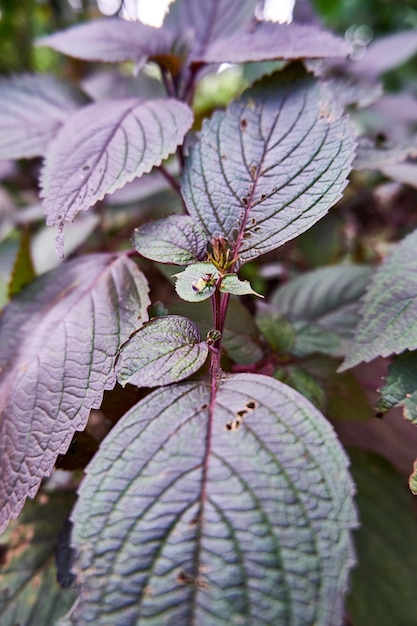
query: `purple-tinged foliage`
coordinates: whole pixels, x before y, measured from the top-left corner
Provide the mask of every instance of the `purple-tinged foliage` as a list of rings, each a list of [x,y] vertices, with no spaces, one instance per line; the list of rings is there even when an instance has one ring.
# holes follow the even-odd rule
[[[353,130],[347,121],[334,110],[327,92],[321,92],[319,83],[299,66],[291,66],[285,70],[262,80],[230,104],[226,112],[216,112],[210,120],[205,122],[199,142],[193,150],[185,170],[182,190],[188,211],[201,225],[209,239],[221,237],[227,240],[235,256],[239,255],[241,263],[273,250],[301,233],[318,221],[341,196],[354,154],[355,142]]]
[[[82,109],[68,120],[47,152],[41,182],[48,225],[57,225],[61,231],[66,221],[72,221],[80,210],[87,210],[106,195],[122,187],[127,183],[149,171],[170,155],[183,140],[192,123],[192,114],[188,106],[173,99],[148,101],[136,99],[127,99],[94,103]],[[63,254],[63,242],[58,238],[58,251]]]
[[[38,45],[47,46],[67,55],[86,60],[93,61],[111,62],[134,61],[140,66],[144,64],[148,58],[158,55],[168,54],[171,50],[173,43],[173,35],[168,29],[160,29],[145,25],[140,22],[131,22],[116,18],[103,18],[73,27],[38,40]]]
[[[122,347],[116,365],[117,381],[124,386],[128,383],[141,387],[155,387],[170,384],[184,379],[197,372],[207,359],[208,353],[208,345],[205,341],[201,341],[200,333],[194,323],[187,318],[175,315],[171,315],[158,318],[154,318],[135,333],[129,339]]]
[[[28,74],[16,77],[0,79],[0,159],[12,159],[29,158],[44,155],[49,144],[56,135],[61,126],[66,122],[70,115],[89,100],[80,90],[54,77],[47,75],[32,75]]]
[[[356,73],[369,78],[374,78],[401,65],[417,54],[417,30],[408,30],[383,37],[372,42],[363,58],[353,65],[352,69]]]
[[[98,254],[78,258],[41,277],[20,293],[4,311],[0,319],[0,459],[0,530],[4,529],[9,519],[18,515],[27,497],[35,495],[43,477],[50,474],[58,454],[65,454],[75,431],[84,429],[91,408],[99,408],[104,390],[113,388],[116,381],[114,362],[120,345],[147,320],[148,290],[146,280],[135,264],[126,257],[109,254]]]
[[[149,222],[135,230],[133,238],[134,247],[144,257],[163,263],[169,263],[181,265],[203,259],[206,253],[207,240],[203,231],[198,223],[192,218],[186,215],[179,215],[175,214],[158,220]]]
[[[217,40],[207,46],[206,50],[199,55],[195,55],[194,62],[209,63],[218,63],[225,62],[238,63],[279,59],[295,60],[305,58],[340,57],[348,56],[348,49],[344,41],[332,34],[314,27],[295,23],[288,25],[284,25],[268,22],[264,22],[257,25],[245,33],[238,33],[234,32],[227,38]]]
[[[178,384],[156,391],[132,408],[104,441],[100,453],[90,464],[72,518],[74,523],[73,544],[77,551],[74,569],[79,598],[67,623],[82,624],[87,614],[94,625],[123,624],[169,624],[217,626],[235,623],[336,626],[341,623],[348,568],[354,562],[349,530],[357,524],[352,500],[353,486],[347,470],[347,460],[328,422],[305,398],[282,383],[265,376],[242,374],[222,378],[215,400],[207,383]]]

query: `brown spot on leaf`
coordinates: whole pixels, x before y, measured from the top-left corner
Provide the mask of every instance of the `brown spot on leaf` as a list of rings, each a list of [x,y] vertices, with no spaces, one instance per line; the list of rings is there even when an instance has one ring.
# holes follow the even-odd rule
[[[178,572],[177,577],[177,581],[181,584],[190,585],[194,584],[195,580],[195,577],[187,573],[185,570],[182,569]]]
[[[240,123],[241,129],[245,129],[247,126],[247,120],[243,118]]]
[[[253,399],[246,401],[246,407],[248,410],[252,410],[256,409],[259,406],[256,400],[251,400]]]

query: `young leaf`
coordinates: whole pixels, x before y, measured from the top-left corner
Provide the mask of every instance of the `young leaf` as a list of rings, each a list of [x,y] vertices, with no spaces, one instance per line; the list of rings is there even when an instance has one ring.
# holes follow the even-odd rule
[[[220,287],[220,291],[231,294],[236,295],[254,295],[261,298],[265,297],[253,290],[248,280],[240,280],[236,274],[229,274],[224,276],[221,282]]]
[[[196,372],[206,361],[208,353],[208,344],[201,341],[200,333],[194,323],[184,317],[173,315],[169,315],[153,319],[130,337],[122,347],[116,365],[117,381],[124,386],[128,383],[141,387],[153,387],[165,385],[182,380]]]
[[[409,478],[409,487],[413,495],[417,495],[417,459],[413,464],[413,471]]]
[[[334,356],[343,356],[346,352],[347,346],[359,321],[358,311],[359,301],[370,279],[372,270],[369,266],[349,265],[336,265],[313,270],[291,280],[272,294],[271,304],[274,309],[292,322],[295,332],[295,342],[291,352],[300,356],[306,356],[315,352],[320,352]]]
[[[386,382],[381,390],[381,397],[377,404],[377,409],[382,413],[384,413],[394,406],[402,405],[404,410],[404,416],[412,422],[417,424],[417,352],[405,352],[395,358],[389,369],[389,373],[386,378]]]
[[[87,615],[94,624],[174,624],[208,626],[232,624],[316,624],[334,626],[341,624],[347,573],[353,559],[349,529],[357,523],[352,500],[353,486],[346,469],[346,458],[329,424],[314,407],[295,391],[269,377],[240,373],[221,380],[216,398],[211,397],[209,384],[183,383],[155,391],[130,410],[109,434],[88,469],[73,516],[74,527],[72,540],[76,551],[74,570],[79,597],[69,620],[76,625]]]
[[[191,302],[198,302],[210,298],[213,294],[216,288],[216,284],[220,277],[218,270],[212,263],[205,262],[195,263],[189,266],[182,272],[175,275],[176,279],[175,289],[180,297],[184,300]]]
[[[103,18],[73,27],[38,40],[38,45],[52,48],[64,54],[89,61],[117,62],[128,61],[135,61],[140,67],[147,59],[157,55],[168,54],[171,50],[173,43],[173,34],[167,28],[156,28],[137,22],[127,21],[117,18]]]
[[[0,618],[2,626],[15,626],[19,624],[26,626],[55,625],[58,620],[71,606],[75,598],[72,591],[62,589],[56,580],[55,555],[58,535],[65,520],[71,509],[75,499],[74,494],[70,492],[43,493],[35,502],[28,502],[18,521],[13,522],[1,538],[0,553]]]
[[[415,592],[415,572],[417,565],[417,542],[416,523],[412,497],[408,491],[405,482],[383,458],[357,450],[351,450],[352,472],[358,489],[357,500],[361,522],[361,526],[355,534],[355,540],[359,565],[352,571],[351,593],[347,601],[347,609],[355,626],[376,626],[411,625],[417,622],[417,608]]]
[[[114,361],[120,345],[147,319],[148,291],[146,280],[133,262],[127,258],[108,254],[99,254],[78,258],[41,277],[20,293],[3,312],[0,321],[0,459],[0,533],[10,518],[18,515],[27,496],[34,496],[43,477],[49,475],[58,454],[66,452],[75,431],[84,429],[91,408],[99,408],[105,389],[112,389],[115,383]]]
[[[195,54],[193,59],[197,62],[212,63],[228,62],[233,63],[255,62],[279,59],[291,59],[334,57],[346,57],[349,51],[343,39],[313,26],[295,23],[286,25],[269,22],[261,22],[247,32],[232,32],[230,36],[213,42],[200,55]]]
[[[41,183],[48,226],[58,224],[61,230],[66,221],[72,221],[79,210],[87,210],[99,200],[160,164],[182,141],[192,122],[192,111],[184,104],[172,99],[148,101],[128,99],[95,103],[83,108],[68,120],[47,152]]]
[[[54,77],[47,75],[26,75],[0,79],[0,159],[15,159],[36,157],[44,154],[48,145],[55,136],[60,128],[70,115],[88,100],[85,95],[74,87]]]
[[[416,230],[395,246],[394,250],[384,261],[372,277],[369,287],[363,301],[362,310],[363,316],[356,331],[346,358],[341,369],[347,369],[363,361],[369,362],[378,356],[386,357],[392,354],[398,354],[406,350],[413,350],[417,348],[417,326],[415,322],[417,314],[417,258],[416,254],[417,234]]]
[[[134,247],[142,256],[159,262],[182,265],[200,260],[206,256],[207,239],[199,224],[190,216],[174,214],[143,225],[134,231],[133,241]]]
[[[203,127],[199,142],[193,150],[184,172],[183,193],[189,213],[198,220],[210,239],[214,237],[225,237],[242,263],[274,249],[307,229],[320,219],[339,198],[346,183],[355,144],[352,130],[346,120],[333,111],[331,102],[320,90],[318,82],[297,65],[262,80],[231,104],[226,112],[217,112]]]

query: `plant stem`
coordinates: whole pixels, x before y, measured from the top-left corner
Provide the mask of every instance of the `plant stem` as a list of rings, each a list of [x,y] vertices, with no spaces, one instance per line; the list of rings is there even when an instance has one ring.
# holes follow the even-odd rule
[[[161,173],[166,179],[170,184],[173,189],[177,192],[180,193],[181,187],[177,180],[173,177],[167,169],[162,165],[159,165],[159,170]]]

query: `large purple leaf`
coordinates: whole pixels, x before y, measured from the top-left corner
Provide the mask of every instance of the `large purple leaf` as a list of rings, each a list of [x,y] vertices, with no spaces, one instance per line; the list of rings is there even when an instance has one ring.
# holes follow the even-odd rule
[[[254,13],[258,0],[176,0],[170,7],[169,12],[163,24],[179,37],[185,37],[192,52],[191,57],[200,57],[210,43],[228,37],[237,32],[241,32],[247,29],[254,19]]]
[[[240,262],[244,262],[276,248],[306,230],[327,213],[328,209],[340,198],[351,166],[355,145],[353,130],[345,118],[340,116],[338,106],[333,107],[327,90],[322,91],[318,82],[297,64],[261,81],[231,104],[226,112],[217,112],[204,125],[199,142],[193,150],[184,171],[183,194],[189,213],[200,222],[208,237],[223,237],[229,242],[233,255],[240,254]]]
[[[292,59],[348,56],[349,49],[343,40],[330,33],[312,26],[295,23],[288,25],[278,24],[270,22],[264,22],[258,24],[254,29],[244,33],[237,33],[232,30],[229,37],[217,40],[209,44],[199,55],[195,54],[193,58],[194,62],[211,63],[231,62],[236,63],[262,61],[278,59]]]
[[[362,317],[350,346],[349,351],[341,369],[346,369],[364,361],[368,362],[379,356],[385,357],[405,351],[417,349],[417,326],[416,322],[417,312],[417,258],[416,254],[417,238],[417,229],[399,243],[376,271],[370,283],[366,294],[363,299],[361,311]]]
[[[75,431],[84,429],[91,408],[99,408],[104,390],[113,388],[115,382],[114,361],[121,343],[147,320],[148,292],[146,280],[133,262],[124,256],[103,254],[83,257],[69,262],[34,282],[5,309],[0,319],[0,531],[4,528],[8,520],[19,513],[27,496],[34,496],[43,477],[49,475],[58,454],[66,451]]]
[[[155,391],[130,410],[108,436],[88,469],[73,516],[73,543],[77,551],[74,568],[79,597],[68,622],[72,624],[84,623],[86,614],[94,625],[123,624],[171,624],[213,626],[234,624],[339,626],[342,620],[344,593],[352,557],[350,530],[357,522],[352,499],[353,485],[346,468],[347,460],[328,422],[304,397],[280,382],[262,375],[240,374],[221,379],[215,398],[208,383],[183,383]]]
[[[70,56],[90,61],[116,62],[129,61],[134,61],[140,64],[144,63],[147,58],[157,55],[168,54],[172,48],[173,40],[173,34],[166,28],[156,28],[137,22],[126,21],[118,18],[103,18],[73,27],[38,40],[38,45],[47,46]]]
[[[132,335],[122,347],[116,365],[117,381],[124,386],[128,383],[141,387],[156,387],[173,383],[184,379],[195,373],[206,361],[208,354],[208,343],[201,340],[201,336],[195,324],[187,318],[176,315],[170,315],[153,319]]]
[[[42,175],[42,194],[44,198],[44,207],[49,225],[58,224],[61,230],[66,220],[71,222],[79,211],[88,209],[105,196],[160,164],[181,143],[193,120],[192,112],[187,105],[172,99],[145,101],[137,99],[128,99],[95,103],[85,107],[70,118],[48,150]]]
[[[74,87],[48,75],[27,75],[17,77],[0,79],[0,159],[11,159],[30,158],[44,154],[49,143],[56,135],[59,129],[72,113],[87,101],[87,97]]]

